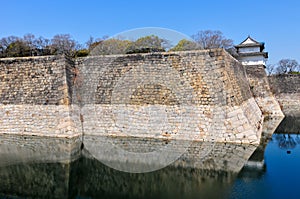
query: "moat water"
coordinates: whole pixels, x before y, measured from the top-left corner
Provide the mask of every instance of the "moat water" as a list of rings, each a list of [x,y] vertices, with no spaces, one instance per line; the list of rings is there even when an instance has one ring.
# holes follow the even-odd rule
[[[300,127],[299,118],[291,118],[283,121],[272,136],[264,135],[259,147],[224,144],[220,145],[208,144],[203,146],[213,146],[214,150],[206,160],[200,163],[186,157],[198,157],[196,156],[185,156],[180,162],[152,172],[144,173],[127,173],[110,168],[91,156],[79,154],[76,150],[71,151],[66,147],[73,144],[62,140],[45,143],[42,138],[37,146],[32,145],[38,140],[27,139],[20,141],[18,137],[13,143],[13,137],[4,137],[0,143],[0,198],[72,198],[81,199],[104,198],[222,198],[230,199],[239,198],[300,198]],[[9,147],[18,141],[17,147]]]

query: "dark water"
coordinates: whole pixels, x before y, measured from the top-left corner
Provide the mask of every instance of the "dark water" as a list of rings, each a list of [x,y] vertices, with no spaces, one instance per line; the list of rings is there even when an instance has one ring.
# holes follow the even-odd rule
[[[136,174],[117,171],[102,164],[99,160],[79,154],[74,150],[69,150],[65,145],[72,146],[72,141],[64,142],[60,145],[61,141],[49,141],[39,140],[41,144],[37,147],[33,146],[37,141],[28,139],[20,141],[14,138],[14,142],[20,143],[17,149],[8,147],[14,144],[7,139],[6,143],[2,141],[2,146],[7,145],[4,152],[0,150],[0,198],[111,198],[295,198],[300,199],[300,137],[297,133],[297,125],[291,120],[288,125],[283,121],[284,126],[280,125],[272,136],[265,136],[259,147],[251,149],[251,147],[230,145],[226,144],[216,145],[207,159],[200,163],[194,162],[195,167],[190,167],[191,159],[182,158],[181,163],[172,165],[154,172]],[[289,131],[289,126],[294,128]],[[53,147],[49,152],[49,146]],[[240,162],[243,166],[239,167]]]

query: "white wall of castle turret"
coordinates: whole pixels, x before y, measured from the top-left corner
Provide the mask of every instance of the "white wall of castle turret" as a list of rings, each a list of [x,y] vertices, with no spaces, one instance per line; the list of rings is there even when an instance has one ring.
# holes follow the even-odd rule
[[[240,57],[239,60],[243,65],[266,65],[266,63],[267,59],[262,56],[249,56],[245,57]]]
[[[239,49],[239,53],[243,53],[256,52],[260,52],[260,47],[249,47],[245,48],[241,48]]]

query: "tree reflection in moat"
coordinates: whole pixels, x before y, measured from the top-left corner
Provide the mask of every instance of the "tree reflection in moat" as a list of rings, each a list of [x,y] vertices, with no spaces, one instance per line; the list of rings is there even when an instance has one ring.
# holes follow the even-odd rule
[[[292,149],[296,148],[297,145],[300,144],[300,139],[299,134],[295,135],[296,134],[276,134],[275,137],[276,140],[279,148],[287,151],[288,154],[290,154]]]

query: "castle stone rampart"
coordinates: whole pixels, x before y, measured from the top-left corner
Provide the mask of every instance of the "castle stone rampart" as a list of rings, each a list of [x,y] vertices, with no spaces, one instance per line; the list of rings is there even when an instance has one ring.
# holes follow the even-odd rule
[[[96,136],[121,136],[128,135],[141,137],[177,139],[194,139],[204,141],[211,141],[245,143],[259,143],[262,121],[262,114],[252,95],[244,67],[223,49],[208,50],[124,55],[100,56],[72,59],[61,56],[54,56],[0,59],[0,115],[1,133],[8,134],[42,135],[49,136],[76,136],[84,134]],[[152,113],[157,113],[154,117]]]

